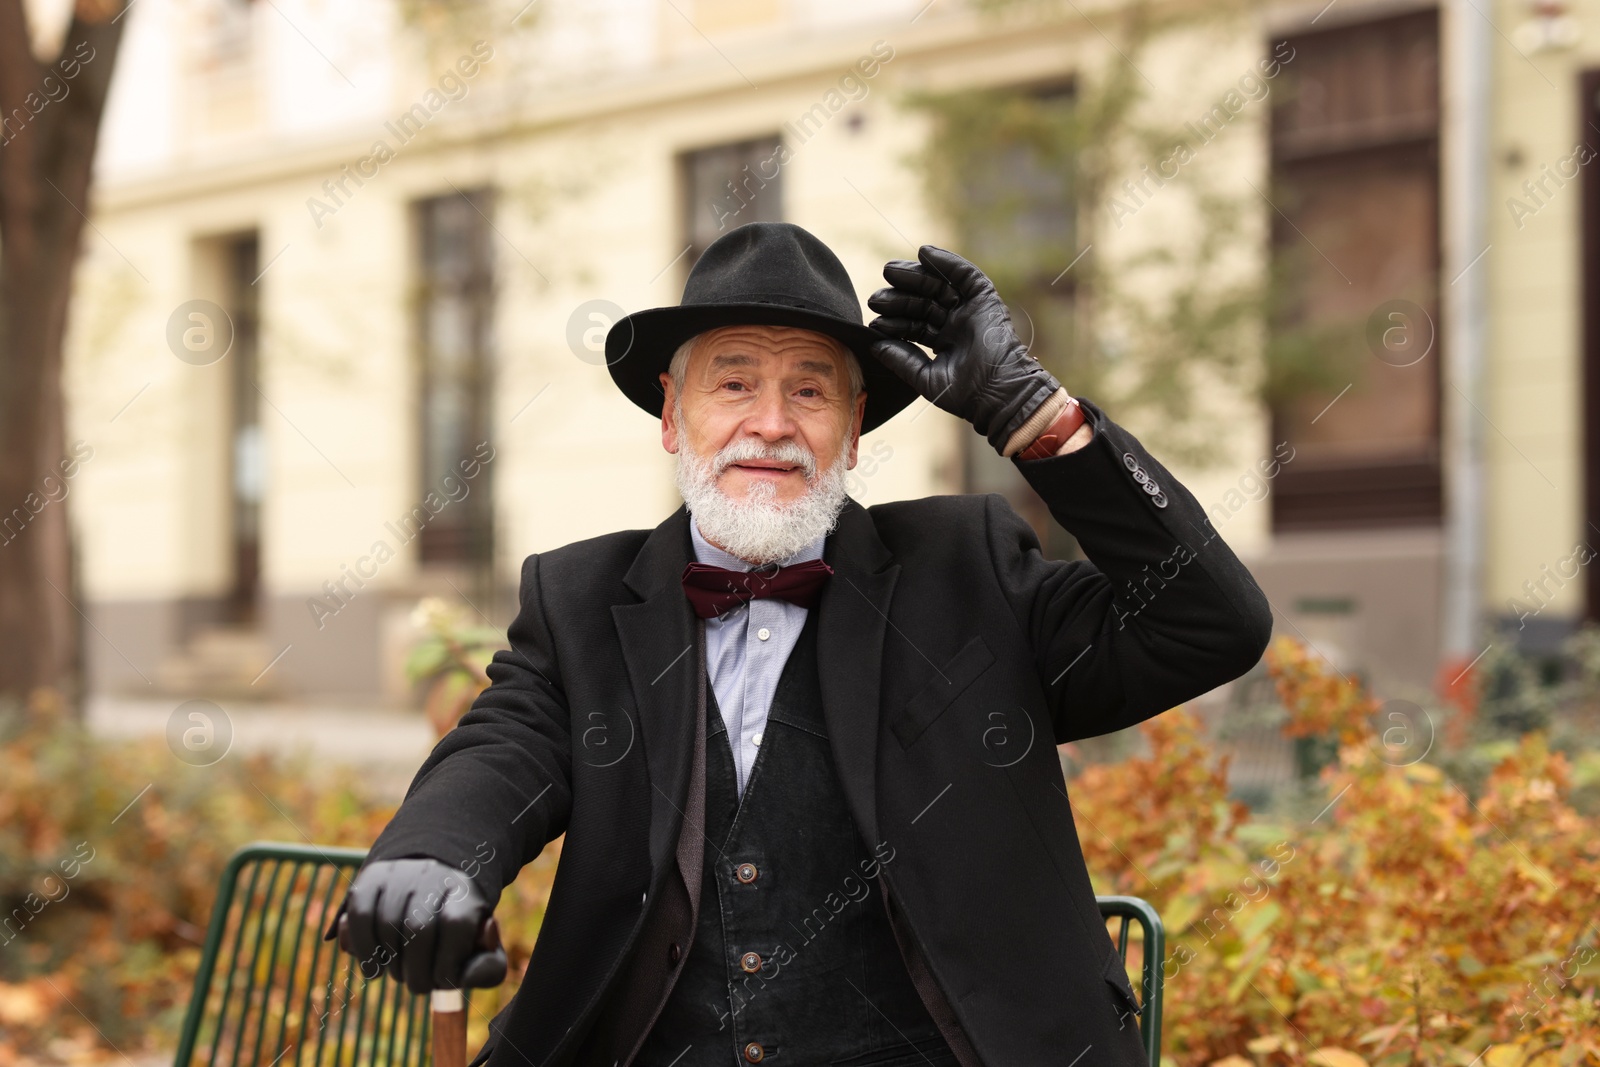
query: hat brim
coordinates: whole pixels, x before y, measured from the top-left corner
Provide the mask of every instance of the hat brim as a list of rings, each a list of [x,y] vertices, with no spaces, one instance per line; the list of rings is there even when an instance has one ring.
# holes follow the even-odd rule
[[[658,375],[667,371],[673,354],[684,341],[706,330],[733,325],[773,325],[808,329],[836,338],[854,353],[860,365],[867,398],[861,432],[871,432],[913,402],[919,395],[871,354],[871,345],[885,336],[865,326],[829,315],[775,304],[748,302],[664,307],[644,310],[619,319],[606,334],[606,366],[618,388],[641,409],[660,418],[665,396]]]

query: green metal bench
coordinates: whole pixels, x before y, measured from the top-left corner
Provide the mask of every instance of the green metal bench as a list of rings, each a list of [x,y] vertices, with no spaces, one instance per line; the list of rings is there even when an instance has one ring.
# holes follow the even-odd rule
[[[322,936],[350,878],[366,857],[366,850],[263,842],[242,847],[224,868],[176,1055],[176,1067],[430,1067],[429,999],[380,974],[365,978],[354,961]],[[1157,911],[1144,899],[1128,896],[1099,896],[1101,916],[1121,921],[1114,941],[1123,961],[1127,960],[1130,925],[1139,925],[1142,937],[1141,1034],[1153,1067],[1159,1067],[1165,933]]]
[[[1165,948],[1165,933],[1163,924],[1155,908],[1141,897],[1109,895],[1096,897],[1102,917],[1120,920],[1114,943],[1125,964],[1127,959],[1130,923],[1140,926],[1142,941],[1142,958],[1140,992],[1140,1021],[1141,1035],[1149,1057],[1150,1067],[1160,1067],[1160,1056]]]
[[[414,995],[380,973],[364,978],[353,958],[342,953],[322,935],[354,872],[365,859],[366,850],[261,842],[242,847],[224,868],[175,1058],[176,1067],[425,1067],[431,1060],[429,996]]]

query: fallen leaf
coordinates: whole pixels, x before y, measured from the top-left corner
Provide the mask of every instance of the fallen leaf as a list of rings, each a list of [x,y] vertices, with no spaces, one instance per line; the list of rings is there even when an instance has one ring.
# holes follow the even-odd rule
[[[1334,1047],[1322,1047],[1312,1052],[1307,1061],[1319,1067],[1369,1067],[1367,1061],[1362,1057],[1347,1050]]]

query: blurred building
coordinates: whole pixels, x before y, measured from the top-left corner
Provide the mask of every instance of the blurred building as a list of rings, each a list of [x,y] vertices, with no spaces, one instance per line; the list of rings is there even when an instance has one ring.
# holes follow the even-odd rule
[[[927,117],[904,102],[911,91],[1018,87],[1048,94],[1117,62],[1115,4],[989,14],[953,0],[607,0],[465,5],[435,20],[427,4],[142,0],[131,13],[105,133],[70,339],[71,438],[93,450],[72,487],[89,606],[92,683],[103,692],[271,694],[396,702],[414,602],[441,595],[504,628],[524,555],[611,530],[654,526],[679,503],[657,425],[614,390],[603,364],[603,332],[622,312],[674,302],[697,253],[731,225],[780,218],[811,228],[842,256],[863,298],[879,285],[882,262],[955,237],[923,187]],[[1340,327],[1349,382],[1278,404],[1220,386],[1204,395],[1205,415],[1226,457],[1202,469],[1175,465],[1272,598],[1281,626],[1395,692],[1430,685],[1447,653],[1463,664],[1491,638],[1469,620],[1497,621],[1547,642],[1600,604],[1586,548],[1599,504],[1590,411],[1600,398],[1585,367],[1600,356],[1600,186],[1589,163],[1600,140],[1600,25],[1554,0],[1475,7],[1338,0],[1177,27],[1141,55],[1136,69],[1156,113],[1188,123],[1194,159],[1131,172],[1098,257],[1190,238],[1195,225],[1180,189],[1199,168],[1258,195],[1237,240],[1241,270],[1284,276],[1291,296],[1273,330]],[[1001,491],[1034,521],[1052,554],[1075,552],[1019,477],[964,424],[921,402],[865,438],[850,490],[863,504],[943,492]],[[996,195],[1039,201],[1031,226],[1070,216],[1021,157]],[[1077,300],[1063,261],[1059,301]]]

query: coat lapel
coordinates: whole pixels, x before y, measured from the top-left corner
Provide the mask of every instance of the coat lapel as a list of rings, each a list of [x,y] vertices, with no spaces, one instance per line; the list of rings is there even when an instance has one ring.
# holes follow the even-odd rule
[[[686,807],[695,732],[697,666],[704,653],[696,644],[696,617],[680,585],[683,567],[694,558],[687,508],[683,505],[650,534],[623,580],[641,601],[611,607],[638,713],[640,736],[651,784],[650,855],[653,877],[674,854]],[[875,790],[882,654],[889,606],[900,568],[882,542],[866,509],[848,497],[822,557],[834,570],[818,601],[818,668],[824,715],[842,787],[868,846],[877,842]]]
[[[875,795],[882,656],[891,600],[900,567],[879,537],[870,515],[859,503],[849,498],[825,547],[824,559],[834,570],[819,599],[818,666],[823,711],[841,784],[860,830],[869,848],[878,842]]]
[[[682,571],[693,555],[687,508],[683,505],[653,531],[623,578],[626,585],[642,598],[640,602],[611,606],[623,657],[637,706],[640,737],[650,781],[651,810],[649,840],[652,879],[673,854],[686,805],[695,720],[697,666],[704,652],[696,647],[696,616],[681,586]]]

